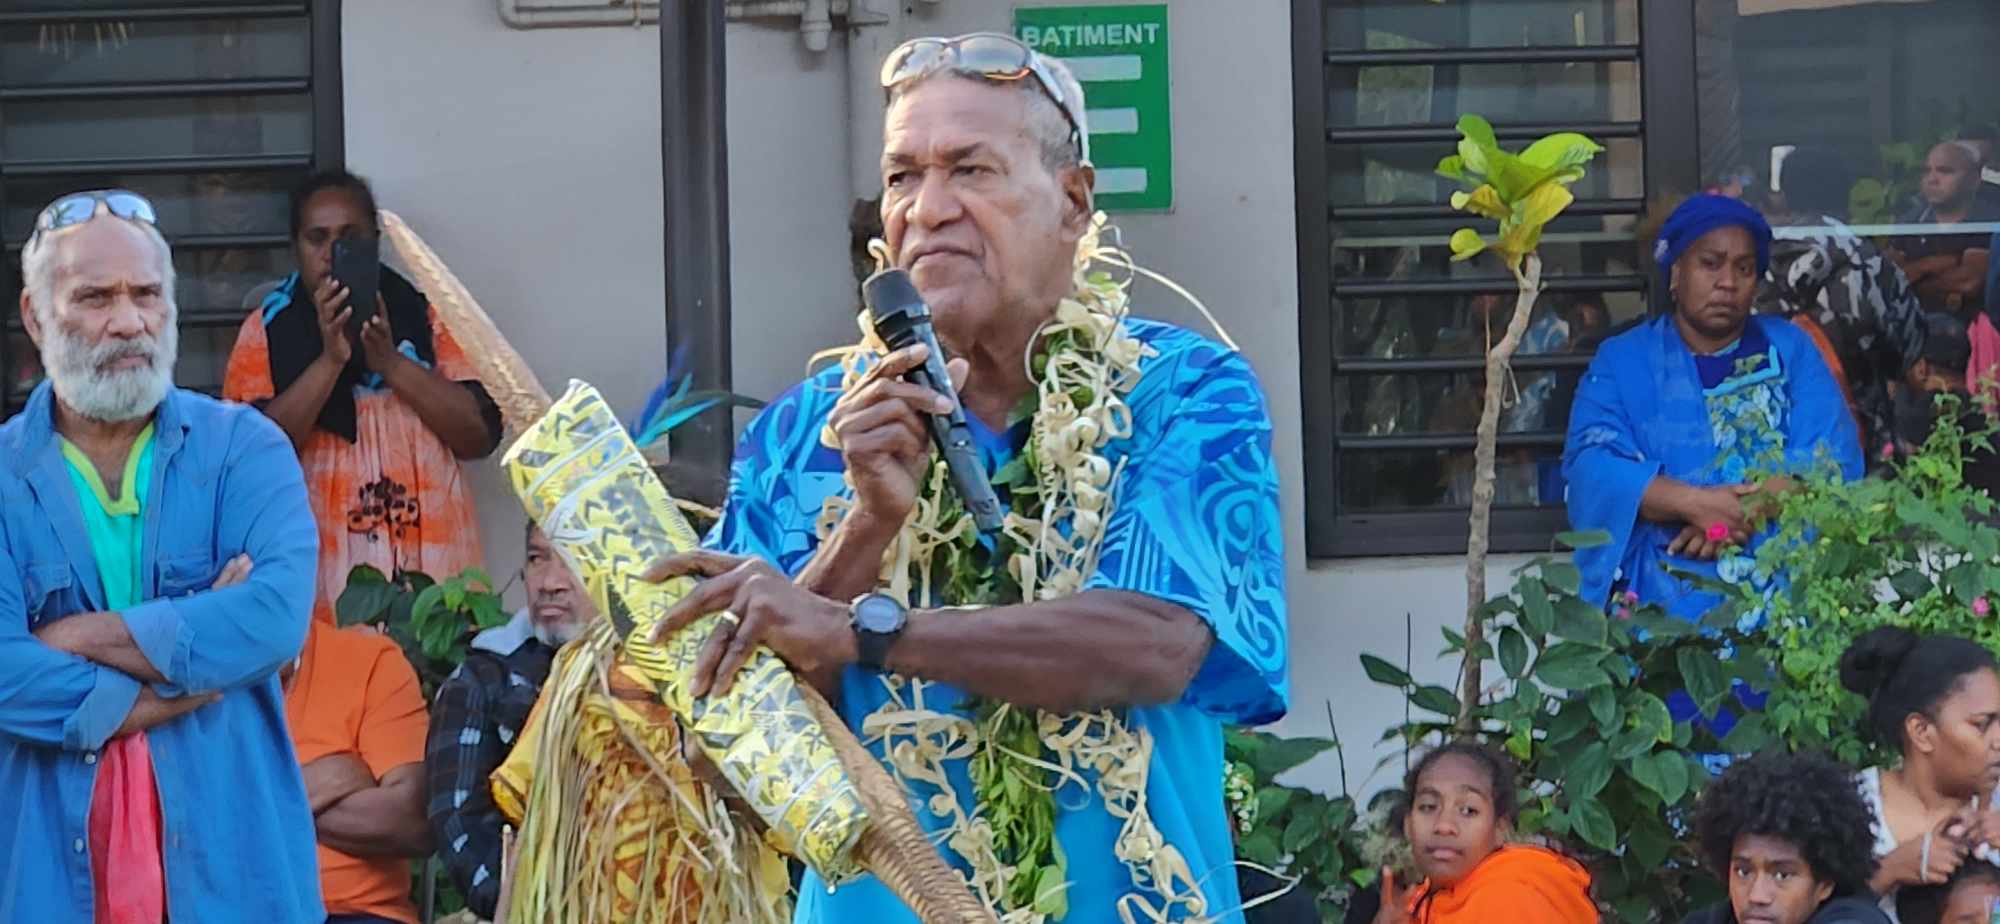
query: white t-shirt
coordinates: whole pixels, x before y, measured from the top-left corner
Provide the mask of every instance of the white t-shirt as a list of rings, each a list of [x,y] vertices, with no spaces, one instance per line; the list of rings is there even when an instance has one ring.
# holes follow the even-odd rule
[[[1857,785],[1872,815],[1871,829],[1874,837],[1873,853],[1877,860],[1895,850],[1898,844],[1887,823],[1881,784],[1881,773],[1879,768],[1869,768],[1858,773],[1856,777]],[[1880,899],[1878,906],[1888,917],[1893,924],[1900,924],[1895,907],[1896,890],[1892,890]]]

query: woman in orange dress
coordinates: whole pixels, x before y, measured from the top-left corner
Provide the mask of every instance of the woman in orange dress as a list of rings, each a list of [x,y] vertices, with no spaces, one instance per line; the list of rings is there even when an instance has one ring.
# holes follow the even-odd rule
[[[365,564],[389,575],[417,570],[440,580],[482,563],[477,516],[461,462],[490,455],[500,439],[500,414],[447,330],[437,322],[426,298],[398,274],[383,266],[375,313],[357,332],[350,329],[349,291],[332,276],[333,242],[343,238],[374,238],[379,234],[374,196],[363,179],[333,170],[310,177],[291,196],[291,228],[298,271],[277,284],[243,323],[226,371],[224,397],[256,405],[286,431],[299,451],[320,536],[320,566],[314,618],[332,622],[335,602],[354,567]]]
[[[1430,752],[1413,768],[1406,785],[1404,831],[1424,881],[1407,895],[1385,870],[1383,900],[1374,924],[1481,924],[1504,921],[1513,924],[1594,924],[1600,917],[1589,892],[1590,876],[1578,863],[1543,847],[1507,843],[1517,807],[1516,770],[1511,760],[1491,747],[1470,741],[1455,741]]]

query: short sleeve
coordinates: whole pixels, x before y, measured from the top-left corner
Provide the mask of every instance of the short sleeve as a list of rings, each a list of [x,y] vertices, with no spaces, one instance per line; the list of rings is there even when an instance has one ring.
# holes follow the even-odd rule
[[[399,767],[423,762],[428,727],[428,715],[417,676],[400,649],[385,638],[376,637],[382,642],[369,672],[356,749],[377,779]]]
[[[262,312],[253,309],[240,327],[238,336],[229,356],[223,384],[223,397],[228,400],[244,403],[263,402],[275,397],[275,388],[272,376],[269,345]]]
[[[762,558],[792,576],[804,568],[817,548],[817,522],[825,497],[842,485],[839,453],[820,444],[821,429],[839,392],[828,389],[828,380],[822,375],[793,388],[765,407],[746,429],[737,448],[721,516],[703,542],[706,547],[733,555]]]
[[[1083,589],[1115,589],[1144,594],[1188,608],[1212,628],[1215,641],[1183,701],[1225,722],[1261,724],[1283,716],[1288,704],[1287,613],[1278,484],[1271,456],[1271,424],[1259,384],[1246,361],[1234,352],[1203,340],[1197,347],[1178,350],[1146,371],[1140,389],[1149,379],[1171,383],[1167,394],[1145,401],[1136,393],[1132,401],[1142,446],[1127,457],[1100,548],[1100,562]]]
[[[434,307],[429,310],[437,372],[450,381],[465,382],[478,380],[477,371],[452,333],[439,319]]]

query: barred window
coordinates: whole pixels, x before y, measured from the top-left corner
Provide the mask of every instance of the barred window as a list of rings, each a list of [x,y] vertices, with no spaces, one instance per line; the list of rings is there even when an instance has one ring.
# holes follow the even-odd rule
[[[1474,435],[1482,402],[1484,352],[1514,311],[1516,280],[1492,258],[1452,264],[1447,240],[1454,229],[1477,222],[1447,206],[1454,185],[1433,173],[1439,159],[1454,148],[1458,116],[1472,112],[1490,119],[1503,143],[1519,144],[1553,131],[1583,131],[1607,148],[1575,189],[1579,201],[1547,231],[1541,248],[1547,287],[1516,359],[1498,446],[1495,546],[1501,549],[1545,548],[1563,521],[1560,457],[1569,401],[1596,345],[1614,326],[1643,315],[1647,279],[1636,257],[1635,230],[1647,188],[1646,55],[1637,0],[1482,0],[1437,4],[1421,0],[1314,0],[1294,7],[1313,27],[1298,51],[1302,372],[1306,407],[1308,550],[1313,557],[1462,551],[1472,484]]]
[[[18,318],[19,254],[40,208],[61,194],[82,190],[122,186],[147,196],[159,211],[160,229],[175,248],[181,343],[177,377],[181,385],[216,393],[250,290],[290,270],[287,192],[311,170],[342,161],[338,2],[171,2],[167,0],[0,0],[0,229],[10,269],[4,289],[7,345],[0,353],[0,411],[15,413],[42,377],[38,353]]]

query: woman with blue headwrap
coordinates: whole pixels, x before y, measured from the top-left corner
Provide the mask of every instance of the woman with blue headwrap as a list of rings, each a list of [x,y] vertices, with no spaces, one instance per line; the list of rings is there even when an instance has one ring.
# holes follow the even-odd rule
[[[1616,592],[1694,621],[1723,600],[1668,572],[1670,567],[1732,583],[1756,579],[1749,557],[1764,533],[1753,514],[1758,496],[1783,488],[1783,477],[1831,468],[1850,479],[1861,476],[1863,465],[1854,425],[1833,377],[1808,336],[1778,317],[1751,315],[1751,304],[1768,264],[1772,230],[1759,212],[1733,198],[1701,194],[1681,204],[1661,230],[1654,257],[1673,304],[1655,318],[1603,343],[1579,387],[1571,414],[1564,462],[1570,521],[1578,530],[1605,530],[1613,541],[1576,554],[1585,597],[1606,604]]]

